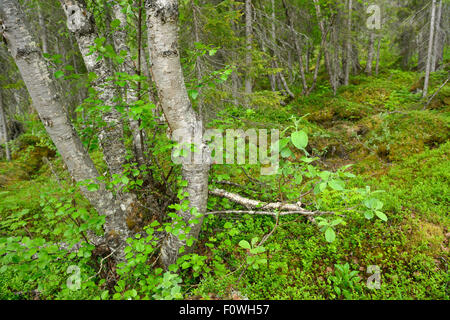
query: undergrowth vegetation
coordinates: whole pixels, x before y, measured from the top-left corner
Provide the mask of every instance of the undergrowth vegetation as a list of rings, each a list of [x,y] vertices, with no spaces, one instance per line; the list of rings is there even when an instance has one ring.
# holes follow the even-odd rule
[[[317,91],[307,97],[295,99],[288,104],[249,109],[228,107],[209,126],[219,128],[278,128],[283,130],[292,125],[306,134],[292,139],[294,146],[284,151],[283,159],[299,159],[304,153],[309,155],[301,166],[282,167],[284,180],[278,186],[270,178],[259,176],[259,166],[215,165],[210,176],[211,184],[217,186],[224,180],[234,182],[236,190],[268,201],[297,199],[309,175],[321,177],[313,192],[302,196],[302,201],[306,206],[326,212],[338,212],[338,218],[316,217],[316,223],[301,215],[272,216],[220,214],[206,216],[195,254],[183,256],[168,273],[155,265],[158,253],[156,235],[164,227],[155,219],[144,228],[145,234],[129,240],[126,263],[117,266],[118,281],[112,285],[107,282],[108,259],[102,258],[93,246],[83,242],[88,229],[101,230],[102,220],[77,191],[53,145],[35,119],[28,123],[27,132],[13,143],[13,162],[0,162],[0,299],[175,299],[179,298],[198,299],[414,299],[449,299],[448,247],[450,222],[448,213],[450,168],[449,111],[450,87],[444,87],[429,107],[424,110],[413,84],[420,80],[417,73],[386,69],[377,77],[357,76],[334,97],[330,88],[319,83]],[[233,210],[239,207],[226,199],[209,196],[208,210]],[[104,168],[99,151],[92,151],[92,156],[98,168]],[[436,73],[430,81],[435,90],[445,75]],[[379,287],[370,287],[374,273],[379,276]],[[377,190],[377,199],[365,197]],[[311,163],[322,171],[313,174]],[[366,210],[355,209],[363,202]],[[169,159],[160,159],[164,168]],[[81,243],[76,252],[69,249]]]

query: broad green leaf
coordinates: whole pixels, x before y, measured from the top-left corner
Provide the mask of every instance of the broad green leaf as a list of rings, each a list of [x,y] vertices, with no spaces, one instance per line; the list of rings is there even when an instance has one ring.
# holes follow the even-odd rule
[[[382,212],[377,210],[376,212],[375,210],[375,214],[377,215],[377,217],[384,221],[387,221],[388,219],[386,215]]]
[[[242,240],[239,242],[239,246],[245,249],[250,249],[251,247],[248,241],[244,240]]]
[[[97,184],[91,183],[93,184],[89,184],[87,187],[87,190],[91,192],[93,192],[99,190],[99,185]]]
[[[303,131],[296,131],[291,134],[291,140],[295,147],[299,149],[303,149],[307,146],[308,142],[308,138],[307,134]]]
[[[64,72],[60,70],[58,72],[57,70],[54,74],[55,78],[58,79],[64,76]]]
[[[289,148],[285,148],[281,150],[281,153],[280,153],[283,158],[289,158],[292,154],[291,150]]]
[[[335,232],[331,227],[330,227],[326,229],[325,234],[326,241],[331,243],[332,242],[334,241],[336,237]]]
[[[369,220],[373,218],[374,214],[373,216],[373,211],[369,210],[367,210],[364,214],[365,218]]]
[[[333,189],[337,191],[341,191],[344,190],[344,182],[341,180],[332,180],[328,182],[328,185]]]

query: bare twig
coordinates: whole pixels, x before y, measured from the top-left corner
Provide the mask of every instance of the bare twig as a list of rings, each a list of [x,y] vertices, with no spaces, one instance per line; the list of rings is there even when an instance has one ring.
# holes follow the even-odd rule
[[[432,100],[439,92],[447,83],[450,79],[450,78],[449,76],[446,80],[436,91],[430,98],[425,105],[422,110],[425,110],[431,102]]]

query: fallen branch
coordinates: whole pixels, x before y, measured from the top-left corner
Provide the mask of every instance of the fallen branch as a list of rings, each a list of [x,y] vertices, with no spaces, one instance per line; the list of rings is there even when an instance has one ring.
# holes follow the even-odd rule
[[[281,202],[267,203],[257,200],[247,198],[243,197],[238,194],[232,193],[225,190],[216,188],[208,192],[212,195],[226,198],[236,203],[244,206],[249,209],[253,209],[257,208],[272,211],[270,210],[288,211],[311,212],[301,207],[301,201],[294,204],[284,203]]]

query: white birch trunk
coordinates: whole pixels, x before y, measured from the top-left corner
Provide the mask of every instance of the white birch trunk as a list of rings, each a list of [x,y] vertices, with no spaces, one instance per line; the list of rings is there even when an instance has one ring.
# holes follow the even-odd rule
[[[203,125],[201,119],[192,108],[187,92],[182,71],[178,46],[178,0],[146,0],[146,7],[148,26],[148,39],[151,55],[153,76],[164,113],[172,133],[182,133],[180,144],[185,142],[192,143],[191,137],[203,131]],[[190,208],[195,208],[201,214],[205,214],[208,192],[209,154],[208,148],[201,140],[196,146],[200,153],[202,160],[194,163],[183,162],[182,167],[182,177],[188,184],[185,190],[189,194]],[[186,242],[169,233],[161,249],[161,258],[165,268],[176,262],[181,247],[185,246]],[[191,231],[186,235],[196,239],[200,231],[203,218],[195,225],[191,222],[194,217],[189,211],[179,213],[187,224],[191,226]]]
[[[245,20],[246,42],[246,64],[247,72],[245,80],[245,94],[252,94],[252,78],[250,74],[251,70],[252,60],[252,43],[253,39],[252,20],[252,5],[251,0],[245,0]]]
[[[102,101],[103,105],[109,107],[109,111],[102,112],[102,118],[106,125],[102,126],[100,131],[99,138],[100,145],[103,151],[104,159],[112,176],[115,175],[121,176],[123,172],[123,167],[127,162],[126,158],[127,152],[123,141],[124,133],[123,135],[122,115],[115,109],[120,92],[113,84],[107,82],[107,79],[112,77],[112,72],[110,67],[97,51],[92,51],[91,47],[95,46],[95,39],[98,37],[93,17],[86,9],[83,3],[78,0],[60,0],[67,17],[67,24],[69,31],[73,33],[76,39],[86,67],[88,71],[96,74],[96,79],[92,81],[92,86],[98,93],[98,99]],[[127,227],[126,221],[127,217],[134,217],[141,208],[137,205],[137,196],[133,193],[121,191],[123,184],[116,185],[118,201],[119,199],[122,210],[127,214],[117,217],[117,223]],[[123,228],[119,235],[120,241],[125,242],[126,238],[131,235],[131,231],[127,228]]]
[[[62,157],[73,179],[77,182],[92,180],[99,185],[99,190],[90,192],[85,187],[81,187],[82,192],[99,214],[107,216],[104,227],[106,244],[115,251],[118,259],[122,259],[122,251],[126,244],[123,236],[128,234],[127,226],[123,222],[124,213],[111,192],[106,190],[104,184],[94,180],[100,176],[89,155],[83,146],[65,111],[55,83],[51,76],[45,61],[35,39],[33,37],[28,24],[15,0],[0,0],[0,13],[5,29],[4,35],[7,40],[9,50],[15,61],[25,83],[34,105],[44,125],[46,130]],[[100,240],[94,237],[90,239],[96,244],[100,244]]]
[[[131,76],[132,76],[137,74],[135,65],[130,55],[130,50],[126,42],[127,40],[127,34],[126,30],[127,22],[126,16],[122,11],[122,7],[118,4],[113,4],[113,12],[115,19],[119,20],[120,22],[119,28],[114,31],[113,39],[117,54],[123,51],[127,52],[124,62],[120,66],[120,71],[126,73]],[[133,140],[134,151],[138,164],[141,165],[145,163],[144,154],[144,143],[141,138],[144,138],[144,133],[140,129],[139,122],[131,118],[130,117],[129,122]],[[127,106],[131,106],[139,100],[139,92],[133,88],[128,87],[126,93],[126,102]]]
[[[435,33],[433,43],[433,47],[431,65],[431,72],[432,72],[436,71],[439,47],[439,43],[441,31],[440,29],[442,10],[442,0],[440,0],[437,9],[436,18],[435,29]]]
[[[369,41],[368,50],[368,54],[366,66],[365,71],[368,75],[372,75],[372,64],[374,55],[374,51],[375,33],[372,31],[371,30]]]
[[[326,69],[328,73],[331,86],[333,90],[334,94],[336,94],[337,88],[337,84],[335,80],[334,73],[331,65],[329,52],[327,46],[327,39],[326,41],[328,31],[326,31],[324,22],[322,18],[320,5],[318,1],[319,0],[313,0],[316,12],[316,15],[321,33],[321,36],[324,42],[323,48],[325,65]]]
[[[0,89],[0,144],[4,144],[5,148],[5,153],[7,161],[11,161],[11,157],[8,141],[9,143],[6,117],[3,106],[2,93]]]
[[[427,58],[426,63],[425,75],[423,91],[422,97],[426,97],[428,93],[429,80],[431,69],[432,56],[433,48],[433,44],[435,24],[435,22],[436,0],[432,0],[431,15],[430,28],[428,46]]]
[[[302,93],[305,94],[308,90],[308,88],[305,75],[302,48],[295,33],[294,24],[293,19],[290,12],[285,0],[283,0],[283,4],[288,22],[290,28],[293,35],[293,38],[294,44],[297,54],[299,61],[299,67],[300,75],[302,82],[302,86],[303,88]]]
[[[382,37],[380,34],[378,37],[378,42],[376,58],[375,74],[378,75],[379,73],[380,57],[380,53]]]
[[[349,83],[350,65],[352,45],[351,41],[352,19],[352,0],[347,0],[348,2],[348,9],[347,28],[346,43],[345,54],[344,63],[345,61],[344,80],[344,85],[348,85]]]

